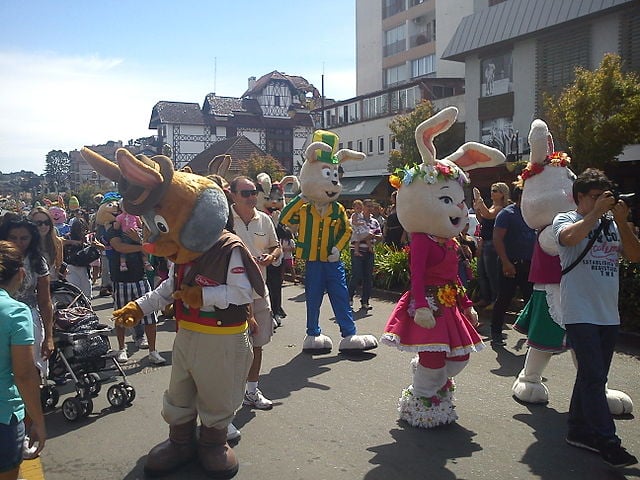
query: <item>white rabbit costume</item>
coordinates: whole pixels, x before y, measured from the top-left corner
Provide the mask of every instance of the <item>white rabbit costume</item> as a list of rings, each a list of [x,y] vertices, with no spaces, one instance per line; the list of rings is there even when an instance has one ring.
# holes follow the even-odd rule
[[[521,206],[523,217],[528,226],[538,231],[538,240],[534,248],[529,279],[534,285],[533,295],[519,316],[514,326],[515,330],[528,336],[527,342],[529,347],[524,367],[513,384],[512,393],[518,400],[528,403],[546,403],[548,399],[548,389],[542,382],[542,374],[553,354],[567,350],[560,308],[560,289],[561,270],[557,245],[550,226],[556,214],[576,209],[572,189],[575,176],[569,168],[570,158],[562,152],[555,152],[552,137],[544,121],[537,119],[532,122],[528,139],[531,149],[529,165],[522,171],[521,182],[523,187]],[[614,390],[607,390],[607,400],[612,414],[631,413],[632,401],[625,393]]]
[[[460,166],[469,169],[494,166],[504,162],[504,155],[498,150],[473,142],[466,143],[446,159],[437,160],[432,138],[447,130],[455,121],[458,109],[449,106],[418,126],[414,134],[423,163],[406,167],[397,173],[403,178],[390,178],[392,185],[400,183],[396,201],[398,219],[411,238],[410,249],[411,289],[402,296],[388,321],[381,339],[382,343],[419,354],[412,364],[414,368],[413,384],[403,391],[399,403],[400,418],[417,427],[429,428],[454,422],[457,418],[453,403],[453,378],[466,366],[470,353],[484,347],[474,327],[478,324],[477,315],[458,278],[458,245],[453,239],[462,231],[468,220],[468,213],[463,186],[470,181]]]

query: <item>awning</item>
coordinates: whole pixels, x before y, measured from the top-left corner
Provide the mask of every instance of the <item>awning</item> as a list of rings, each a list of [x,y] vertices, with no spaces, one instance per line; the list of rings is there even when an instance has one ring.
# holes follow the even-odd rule
[[[356,177],[342,178],[341,181],[343,188],[341,195],[341,197],[364,197],[369,195],[374,191],[381,181],[387,179],[387,176],[369,176],[367,177],[363,176],[361,177]]]

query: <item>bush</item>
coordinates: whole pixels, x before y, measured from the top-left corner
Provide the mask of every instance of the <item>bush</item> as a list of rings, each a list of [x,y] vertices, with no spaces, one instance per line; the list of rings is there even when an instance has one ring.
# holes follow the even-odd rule
[[[374,286],[386,290],[406,290],[409,286],[410,278],[408,256],[408,248],[399,250],[392,246],[387,245],[383,243],[375,244],[374,250],[375,252],[374,275]]]
[[[635,263],[631,263],[625,260],[621,260],[620,265],[619,309],[622,329],[626,331],[640,333],[640,298],[638,294],[640,291],[640,264]]]

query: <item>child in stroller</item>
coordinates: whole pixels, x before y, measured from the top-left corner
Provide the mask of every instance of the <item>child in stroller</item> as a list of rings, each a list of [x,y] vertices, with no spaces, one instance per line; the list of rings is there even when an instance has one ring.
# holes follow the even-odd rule
[[[55,350],[50,361],[50,377],[55,378],[64,378],[67,374],[73,379],[77,396],[68,398],[62,403],[62,413],[69,422],[88,415],[93,411],[93,398],[100,392],[102,379],[100,372],[109,370],[113,372],[114,367],[106,368],[109,359],[124,381],[113,385],[107,390],[107,398],[112,407],[121,408],[132,402],[135,397],[135,389],[127,382],[125,373],[110,354],[111,350],[108,334],[112,330],[109,326],[100,324],[90,302],[78,287],[64,281],[53,281],[51,285],[51,295],[54,308],[54,338]],[[54,385],[45,385],[41,393],[43,408],[49,410],[55,407],[60,395]]]

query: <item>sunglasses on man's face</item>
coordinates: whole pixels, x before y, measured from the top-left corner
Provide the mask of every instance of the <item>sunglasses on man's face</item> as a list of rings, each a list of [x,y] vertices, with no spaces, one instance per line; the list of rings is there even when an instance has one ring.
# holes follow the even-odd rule
[[[252,196],[257,196],[258,192],[255,188],[254,190],[241,190],[237,192],[244,198],[248,198]]]

